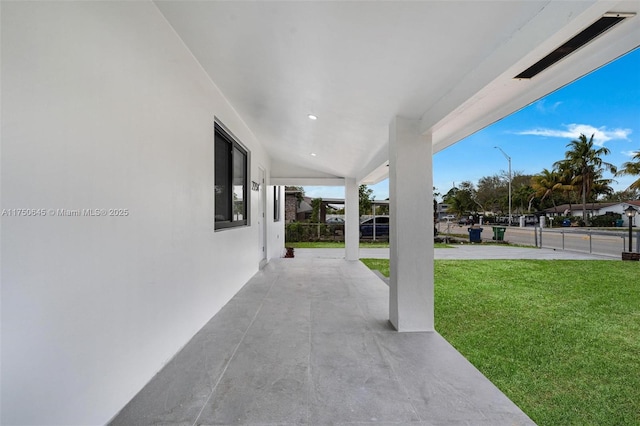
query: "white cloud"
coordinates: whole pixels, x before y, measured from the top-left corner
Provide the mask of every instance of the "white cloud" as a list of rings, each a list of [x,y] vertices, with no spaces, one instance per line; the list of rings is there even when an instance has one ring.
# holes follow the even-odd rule
[[[631,158],[635,156],[638,151],[633,151],[629,150],[631,151],[623,151],[621,152],[622,154]]]
[[[539,100],[541,101],[536,102],[535,106],[538,112],[545,114],[550,113],[554,113],[557,109],[562,103],[563,102],[559,101],[556,102],[551,105],[547,105],[545,99]]]
[[[526,135],[531,135],[547,137],[555,137],[571,139],[577,139],[582,134],[586,135],[589,139],[594,134],[594,144],[600,146],[604,145],[605,142],[612,140],[628,140],[628,136],[631,132],[631,129],[612,129],[610,130],[603,126],[599,128],[585,124],[568,124],[565,130],[559,129],[538,128],[517,132],[517,134]]]

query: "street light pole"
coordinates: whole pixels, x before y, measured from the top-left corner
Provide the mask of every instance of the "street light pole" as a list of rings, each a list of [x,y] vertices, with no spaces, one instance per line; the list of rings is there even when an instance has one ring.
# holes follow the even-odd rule
[[[636,209],[629,205],[627,209],[624,210],[628,218],[629,226],[629,241],[628,246],[629,250],[628,250],[631,254],[632,250],[632,226],[633,218],[637,212]]]
[[[509,220],[509,226],[511,226],[512,220],[512,180],[511,161],[511,157],[506,154],[500,147],[496,146],[494,148],[499,149],[508,161],[508,198]]]

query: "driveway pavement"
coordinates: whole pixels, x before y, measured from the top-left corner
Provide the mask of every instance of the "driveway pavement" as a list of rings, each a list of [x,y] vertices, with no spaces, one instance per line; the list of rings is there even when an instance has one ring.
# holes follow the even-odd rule
[[[561,259],[568,260],[620,260],[617,258],[585,253],[574,252],[550,249],[546,249],[492,245],[461,244],[446,248],[435,248],[435,259],[538,259],[557,260]],[[297,248],[295,252],[295,257],[304,258],[326,258],[337,259],[344,258],[344,249],[326,249],[322,248],[312,249],[303,249]],[[389,259],[389,248],[360,248],[360,258],[372,258]]]

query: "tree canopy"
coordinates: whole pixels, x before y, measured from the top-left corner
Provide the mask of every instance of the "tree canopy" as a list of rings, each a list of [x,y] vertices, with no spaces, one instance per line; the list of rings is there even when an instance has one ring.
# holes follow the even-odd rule
[[[359,185],[359,212],[360,216],[371,214],[371,200],[372,202],[371,195],[373,194],[373,190],[366,185]]]
[[[640,191],[640,150],[633,153],[632,160],[623,164],[621,169],[617,173],[618,176],[624,175],[637,176],[639,177],[629,186],[628,190],[633,190]]]
[[[581,196],[583,220],[586,221],[587,217],[586,205],[588,200],[592,198],[596,190],[607,192],[608,182],[603,181],[601,173],[605,170],[615,174],[617,170],[616,166],[603,160],[602,157],[609,154],[610,150],[605,147],[595,148],[593,140],[594,134],[589,139],[582,133],[578,139],[572,141],[566,146],[570,149],[565,152],[565,159],[557,162],[553,165],[572,174],[571,183],[579,192]]]
[[[632,160],[623,164],[620,170],[614,165],[602,159],[610,153],[609,148],[596,146],[593,134],[589,139],[582,133],[578,138],[568,143],[565,158],[555,162],[551,169],[545,168],[537,175],[525,175],[517,171],[512,174],[512,208],[514,213],[519,214],[547,209],[562,204],[581,204],[585,222],[586,220],[586,203],[598,201],[623,201],[631,199],[640,199],[640,178],[635,181],[624,191],[615,192],[611,186],[614,180],[606,177],[605,171],[617,176],[625,175],[640,176],[640,150],[633,153]],[[459,215],[472,214],[476,212],[489,212],[503,215],[508,209],[508,192],[509,176],[504,173],[481,177],[475,186],[471,181],[464,181],[460,185],[452,187],[443,197],[443,201],[449,206],[449,211]]]

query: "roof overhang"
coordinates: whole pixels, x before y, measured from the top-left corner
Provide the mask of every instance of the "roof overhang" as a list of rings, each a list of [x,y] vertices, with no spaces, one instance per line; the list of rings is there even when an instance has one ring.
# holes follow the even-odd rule
[[[155,4],[271,156],[271,182],[302,185],[341,185],[347,177],[362,183],[375,183],[387,177],[389,123],[396,116],[419,120],[422,132],[429,133],[435,153],[640,46],[639,1],[506,1],[274,2],[207,2],[184,0],[156,0]],[[609,12],[630,13],[628,18],[532,78],[526,80],[513,78]],[[318,120],[309,120],[307,114],[316,114]]]

